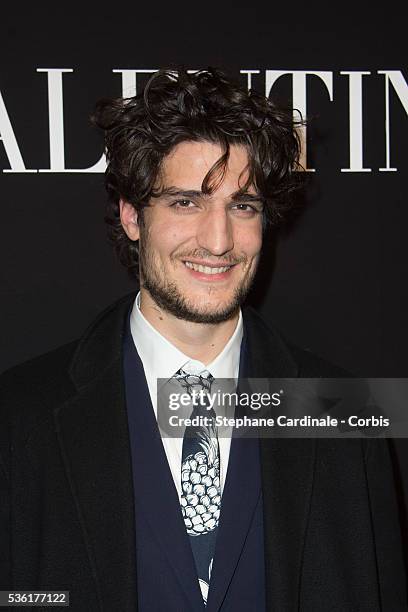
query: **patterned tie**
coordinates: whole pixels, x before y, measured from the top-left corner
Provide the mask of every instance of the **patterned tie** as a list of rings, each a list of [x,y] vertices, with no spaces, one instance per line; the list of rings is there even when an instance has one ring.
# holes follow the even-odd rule
[[[196,566],[200,586],[204,602],[207,603],[221,504],[220,471],[220,459],[219,446],[215,421],[215,413],[213,409],[208,410],[208,404],[205,400],[194,406],[191,418],[202,416],[208,417],[209,425],[200,427],[190,426],[186,428],[183,440],[181,474],[181,510],[189,537]],[[211,392],[211,386],[214,380],[213,376],[205,369],[200,375],[192,375],[181,369],[174,375],[185,391],[193,397],[193,392]],[[200,397],[207,398],[202,393]]]

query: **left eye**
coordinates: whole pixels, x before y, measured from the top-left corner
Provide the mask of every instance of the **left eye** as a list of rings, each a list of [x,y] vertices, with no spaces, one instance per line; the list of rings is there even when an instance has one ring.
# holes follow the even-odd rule
[[[234,206],[239,210],[253,210],[253,207],[248,204],[238,204]]]
[[[258,210],[253,206],[249,204],[245,203],[240,203],[242,204],[235,204],[233,207],[233,209],[241,212],[258,212]]]

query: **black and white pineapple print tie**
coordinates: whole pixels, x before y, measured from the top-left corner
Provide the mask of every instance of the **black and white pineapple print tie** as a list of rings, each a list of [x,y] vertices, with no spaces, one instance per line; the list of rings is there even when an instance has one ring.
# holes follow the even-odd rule
[[[184,434],[182,452],[181,477],[181,510],[189,537],[196,566],[200,586],[204,602],[207,603],[221,505],[220,468],[220,456],[218,438],[215,423],[215,413],[213,409],[208,410],[208,403],[204,402],[197,402],[190,417],[201,416],[207,416],[209,425],[200,427],[187,427]],[[205,369],[200,375],[189,374],[181,369],[174,375],[185,391],[193,397],[193,392],[206,391],[200,396],[205,398],[207,393],[211,392],[211,386],[214,380],[213,376]]]

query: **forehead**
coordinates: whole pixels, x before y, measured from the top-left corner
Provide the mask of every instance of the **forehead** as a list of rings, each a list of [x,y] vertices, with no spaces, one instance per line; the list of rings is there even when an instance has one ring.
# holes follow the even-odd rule
[[[180,188],[200,190],[203,181],[207,174],[225,152],[219,144],[202,141],[197,142],[187,141],[177,144],[163,160],[160,175],[162,187],[176,186]],[[225,175],[223,181],[214,193],[229,195],[237,191],[246,182],[248,175],[248,156],[246,148],[241,145],[230,145],[230,153]],[[251,187],[249,191],[256,191]]]

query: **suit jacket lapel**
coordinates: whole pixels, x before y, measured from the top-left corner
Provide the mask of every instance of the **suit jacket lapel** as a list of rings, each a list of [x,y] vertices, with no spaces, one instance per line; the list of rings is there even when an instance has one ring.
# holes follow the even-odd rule
[[[254,514],[261,490],[259,471],[259,445],[257,439],[250,439],[232,438],[231,445],[228,472],[225,488],[223,494],[218,535],[207,608],[209,612],[219,610],[221,606],[241,554]]]
[[[67,476],[78,511],[78,517],[92,570],[101,608],[109,610],[137,610],[134,513],[130,452],[121,357],[121,347],[125,314],[135,296],[131,296],[123,300],[95,323],[80,342],[70,368],[71,376],[77,390],[76,394],[56,409],[54,417]]]
[[[300,579],[303,547],[313,484],[316,439],[283,439],[272,438],[260,440],[261,473],[264,517],[265,570],[266,580],[266,610],[281,612],[297,609],[300,592]],[[244,314],[245,330],[243,364],[242,376],[264,378],[289,378],[298,376],[298,367],[280,336],[271,331],[254,311],[248,310]]]

